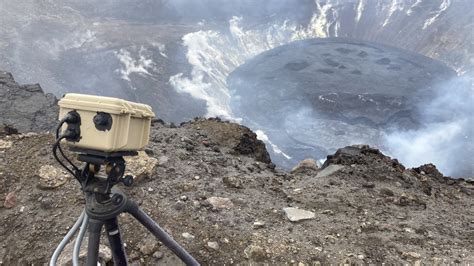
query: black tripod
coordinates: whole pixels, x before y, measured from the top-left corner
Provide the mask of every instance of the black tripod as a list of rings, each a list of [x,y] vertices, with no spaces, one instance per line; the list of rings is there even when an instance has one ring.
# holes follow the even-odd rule
[[[78,159],[86,164],[76,176],[80,182],[84,192],[86,203],[85,209],[86,213],[89,218],[88,225],[89,234],[86,265],[91,266],[97,265],[101,232],[104,225],[106,230],[115,265],[127,265],[127,259],[123,244],[118,222],[117,216],[124,212],[129,213],[181,259],[187,265],[200,265],[197,261],[156,223],[131,200],[113,185],[121,182],[126,186],[131,186],[134,179],[130,176],[124,176],[125,166],[125,162],[122,156],[131,155],[136,155],[136,152],[127,152],[109,153],[87,150],[74,150],[85,152],[78,155]],[[106,175],[100,175],[101,166],[104,166]]]

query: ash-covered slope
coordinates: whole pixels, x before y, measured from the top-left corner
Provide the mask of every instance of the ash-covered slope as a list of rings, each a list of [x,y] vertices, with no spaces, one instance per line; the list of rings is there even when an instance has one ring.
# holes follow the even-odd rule
[[[418,263],[428,264],[473,263],[473,226],[474,184],[463,180],[454,180],[444,177],[431,164],[417,169],[406,169],[396,161],[367,146],[346,147],[330,157],[322,169],[317,169],[309,163],[291,173],[273,170],[274,165],[254,159],[264,147],[249,130],[238,125],[214,120],[199,119],[177,127],[154,123],[148,152],[130,160],[152,168],[149,173],[130,188],[122,188],[148,213],[204,265],[245,264],[260,262],[272,264],[291,263],[315,264],[364,263]],[[0,255],[0,261],[7,265],[45,263],[58,243],[80,213],[84,203],[78,182],[60,171],[50,152],[53,136],[46,134],[9,136],[0,138]],[[130,261],[148,264],[177,265],[178,260],[131,218],[126,215],[119,218]],[[102,249],[107,250],[105,236]],[[135,168],[135,175],[142,170]],[[247,146],[243,151],[239,146]]]

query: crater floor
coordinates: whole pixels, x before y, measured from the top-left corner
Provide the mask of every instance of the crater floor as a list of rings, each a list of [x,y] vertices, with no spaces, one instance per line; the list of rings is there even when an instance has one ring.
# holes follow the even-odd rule
[[[234,115],[243,119],[244,123],[256,130],[263,130],[277,146],[292,159],[288,161],[274,154],[274,159],[289,166],[306,157],[322,158],[342,145],[361,143],[379,145],[383,132],[401,129],[414,129],[420,125],[418,107],[433,98],[438,85],[456,75],[454,71],[443,63],[415,53],[384,45],[344,38],[327,38],[300,41],[285,45],[263,53],[236,69],[228,78],[228,84],[232,93],[231,104]]]

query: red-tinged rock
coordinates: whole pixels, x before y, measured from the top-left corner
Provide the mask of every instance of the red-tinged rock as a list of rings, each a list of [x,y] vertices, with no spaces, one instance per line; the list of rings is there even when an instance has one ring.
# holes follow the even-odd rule
[[[17,199],[15,192],[11,191],[13,192],[8,193],[5,199],[4,203],[4,207],[9,209],[14,207],[16,205]]]

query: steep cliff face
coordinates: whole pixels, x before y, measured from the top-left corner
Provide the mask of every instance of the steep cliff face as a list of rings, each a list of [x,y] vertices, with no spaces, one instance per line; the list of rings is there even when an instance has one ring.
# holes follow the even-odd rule
[[[19,85],[14,79],[11,73],[0,71],[0,124],[4,124],[9,125],[21,132],[29,132],[48,131],[53,129],[58,114],[57,99],[50,93],[44,94],[42,89],[39,84],[27,85]]]
[[[315,1],[319,16],[312,19],[324,22],[321,33],[326,37],[349,37],[381,43],[413,51],[445,62],[460,72],[467,71],[472,64],[474,50],[472,43],[472,37],[468,36],[474,15],[474,10],[468,8],[472,3],[468,0],[453,1],[449,0],[393,0],[387,1],[367,0],[353,1],[330,0],[326,1]]]

